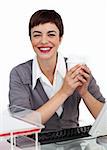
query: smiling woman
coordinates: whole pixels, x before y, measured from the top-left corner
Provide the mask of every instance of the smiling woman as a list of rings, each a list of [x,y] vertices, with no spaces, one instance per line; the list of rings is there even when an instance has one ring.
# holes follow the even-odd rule
[[[32,15],[29,24],[29,34],[32,46],[36,54],[33,60],[30,60],[13,68],[10,74],[10,84],[9,95],[10,105],[17,105],[37,111],[41,113],[42,122],[45,126],[45,130],[55,130],[61,128],[65,128],[76,127],[80,125],[78,120],[79,116],[79,104],[82,98],[87,107],[93,116],[96,118],[103,106],[105,99],[102,95],[98,86],[89,68],[84,64],[77,64],[68,70],[68,65],[67,60],[68,58],[63,57],[58,51],[59,46],[62,41],[64,30],[62,19],[60,15],[56,11],[52,10],[46,10],[42,9],[44,10],[39,10]]]
[[[46,59],[46,58],[48,59],[54,57],[52,58],[56,57],[57,50],[59,45],[61,41],[61,37],[59,37],[59,31],[56,25],[52,23],[44,23],[46,24],[41,24],[32,28],[31,31],[31,42],[35,52],[36,52],[36,53],[38,57],[38,62],[39,60],[40,59],[44,59],[42,58]],[[55,61],[54,63],[56,63]]]

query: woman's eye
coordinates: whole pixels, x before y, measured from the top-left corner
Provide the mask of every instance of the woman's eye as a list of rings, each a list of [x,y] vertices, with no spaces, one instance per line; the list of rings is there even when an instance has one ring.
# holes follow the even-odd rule
[[[35,34],[37,35],[33,35],[33,37],[39,37],[41,35],[39,34]]]
[[[52,37],[56,35],[54,34],[49,34],[48,36]]]

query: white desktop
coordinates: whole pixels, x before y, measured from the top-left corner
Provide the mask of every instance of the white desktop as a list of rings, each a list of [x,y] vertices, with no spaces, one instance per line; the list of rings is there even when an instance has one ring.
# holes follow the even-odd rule
[[[107,150],[107,102],[106,102],[103,107],[95,121],[94,124],[93,124],[91,129],[90,129],[89,133],[92,137],[96,137],[97,138],[96,141],[98,144],[103,145]]]

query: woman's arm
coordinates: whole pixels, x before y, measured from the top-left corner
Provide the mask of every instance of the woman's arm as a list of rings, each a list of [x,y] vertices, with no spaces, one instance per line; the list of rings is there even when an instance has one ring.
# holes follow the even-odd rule
[[[66,76],[65,76],[63,84],[60,90],[47,102],[38,109],[35,111],[40,112],[42,120],[42,122],[43,124],[47,122],[53,115],[56,111],[66,100],[69,96],[73,94],[73,93],[77,87],[82,85],[82,84],[77,78],[78,75],[80,70],[80,65],[76,65],[76,66],[71,69],[71,70],[67,72]]]
[[[103,103],[99,101],[88,92],[90,91],[87,91],[82,97],[84,101],[84,102],[93,116],[95,119],[97,117],[102,108],[104,104],[105,103]]]
[[[84,102],[89,110],[95,119],[97,117],[99,113],[103,106],[104,100],[104,99],[101,94],[100,91],[100,90],[97,84],[96,83],[95,79],[92,76],[90,70],[86,65],[84,65],[80,68],[82,69],[80,72],[81,75],[77,78],[82,82],[82,86],[80,86],[77,88],[82,98],[83,98]],[[81,78],[84,78],[85,80],[84,82]]]

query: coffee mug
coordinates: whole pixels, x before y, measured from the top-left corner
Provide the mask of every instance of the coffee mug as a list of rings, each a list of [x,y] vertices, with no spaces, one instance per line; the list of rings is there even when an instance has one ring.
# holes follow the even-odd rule
[[[68,71],[72,68],[78,64],[83,65],[87,64],[86,63],[86,58],[85,57],[77,56],[71,56],[67,59],[67,63]]]

